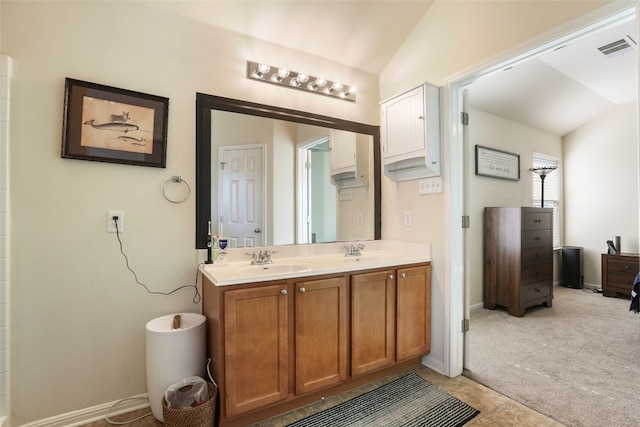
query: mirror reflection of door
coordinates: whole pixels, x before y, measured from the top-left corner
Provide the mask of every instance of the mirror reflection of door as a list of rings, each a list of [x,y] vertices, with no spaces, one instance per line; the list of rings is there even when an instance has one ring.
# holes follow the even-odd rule
[[[265,246],[265,228],[264,219],[265,215],[264,184],[265,180],[264,159],[264,150],[262,146],[229,146],[220,148],[220,173],[218,198],[219,214],[219,225],[218,229],[221,236],[228,238],[229,248]]]
[[[301,200],[300,204],[302,208],[298,220],[300,225],[299,229],[298,243],[319,243],[336,241],[337,229],[336,219],[337,215],[336,188],[331,184],[330,175],[330,147],[328,138],[323,138],[304,144],[299,147],[298,161],[302,171],[301,179],[299,179],[298,194]]]

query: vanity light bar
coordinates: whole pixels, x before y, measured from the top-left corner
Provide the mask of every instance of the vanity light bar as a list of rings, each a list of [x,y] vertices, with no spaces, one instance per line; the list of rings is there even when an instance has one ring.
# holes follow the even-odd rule
[[[356,87],[343,84],[337,81],[333,81],[327,80],[321,77],[316,77],[302,73],[251,61],[247,61],[247,78],[273,84],[327,96],[352,102],[356,102]]]

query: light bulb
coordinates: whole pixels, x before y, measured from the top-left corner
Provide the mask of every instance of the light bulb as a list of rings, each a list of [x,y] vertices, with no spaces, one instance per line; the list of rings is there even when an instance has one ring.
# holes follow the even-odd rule
[[[270,66],[265,64],[259,64],[258,67],[259,72],[263,74],[265,74],[270,71]]]

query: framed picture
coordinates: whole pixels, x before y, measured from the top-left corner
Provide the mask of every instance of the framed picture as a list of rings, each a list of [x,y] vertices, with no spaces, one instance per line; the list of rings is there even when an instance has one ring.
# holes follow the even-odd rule
[[[520,156],[516,154],[494,149],[487,147],[475,145],[475,174],[478,175],[505,179],[516,180],[520,180]]]
[[[161,97],[67,78],[65,84],[63,134],[62,143],[62,157],[66,158],[166,168],[167,125],[168,115],[168,98]]]

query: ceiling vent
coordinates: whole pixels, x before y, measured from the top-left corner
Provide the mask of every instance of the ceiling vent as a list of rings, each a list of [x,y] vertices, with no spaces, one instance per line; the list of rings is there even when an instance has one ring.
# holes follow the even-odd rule
[[[601,53],[608,57],[623,55],[628,52],[634,50],[638,44],[629,36],[623,38],[600,47],[598,49]]]

